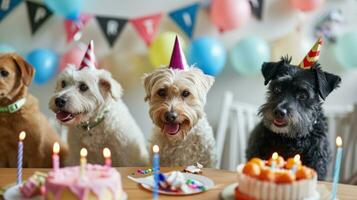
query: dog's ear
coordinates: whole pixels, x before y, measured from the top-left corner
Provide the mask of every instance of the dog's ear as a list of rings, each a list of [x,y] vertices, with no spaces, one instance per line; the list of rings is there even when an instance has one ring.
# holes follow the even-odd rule
[[[146,92],[144,100],[147,101],[149,100],[151,96],[150,91],[150,85],[149,87],[150,83],[151,79],[152,79],[153,73],[145,73],[142,78],[144,87],[145,89],[145,94]]]
[[[15,63],[19,70],[21,75],[21,79],[26,86],[28,86],[31,84],[33,76],[34,76],[35,70],[33,66],[27,62],[20,56],[17,54],[12,54],[11,57]]]
[[[280,63],[272,62],[264,62],[262,66],[262,73],[265,80],[264,81],[264,85],[266,85],[277,75],[278,69],[280,65]]]
[[[341,81],[341,79],[339,76],[326,72],[325,72],[318,68],[315,69],[316,75],[316,77],[317,85],[320,97],[324,100],[325,100],[328,95],[336,88],[338,87]]]
[[[212,76],[206,74],[205,75],[203,71],[198,68],[194,67],[193,67],[189,70],[191,70],[198,74],[198,77],[202,77],[200,79],[202,86],[202,87],[205,91],[206,94],[209,91],[213,84],[215,80],[216,79]]]
[[[117,100],[121,98],[123,91],[123,90],[120,84],[112,78],[110,73],[109,72],[104,70],[100,70],[99,79],[99,87],[104,96],[111,95],[111,97],[115,100]]]

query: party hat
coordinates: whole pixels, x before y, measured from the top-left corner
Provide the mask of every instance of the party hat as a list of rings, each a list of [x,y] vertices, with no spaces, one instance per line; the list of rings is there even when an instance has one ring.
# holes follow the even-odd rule
[[[304,69],[310,69],[315,62],[317,62],[320,54],[320,48],[323,42],[322,38],[320,36],[314,45],[310,50],[306,56],[304,58],[298,66]]]
[[[84,69],[82,68],[88,67],[92,69],[95,69],[96,67],[96,61],[94,51],[94,44],[92,39],[89,43],[85,54],[80,65],[79,70]]]
[[[188,65],[184,54],[180,45],[178,37],[176,36],[174,45],[169,66],[169,68],[174,69],[183,70],[187,69]]]

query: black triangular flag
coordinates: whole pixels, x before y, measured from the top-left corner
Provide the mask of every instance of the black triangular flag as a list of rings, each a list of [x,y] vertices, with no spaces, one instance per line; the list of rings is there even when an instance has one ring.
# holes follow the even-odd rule
[[[101,29],[105,36],[111,48],[113,46],[116,40],[122,31],[126,24],[128,20],[129,19],[122,18],[110,17],[96,16],[96,18],[101,28]]]
[[[0,0],[0,22],[15,8],[23,1],[21,0]]]
[[[39,28],[51,17],[53,13],[44,5],[40,3],[30,1],[26,1],[27,7],[31,30],[32,35],[34,35]]]
[[[260,20],[262,20],[263,10],[263,6],[264,6],[263,4],[264,0],[250,0],[250,3],[253,15],[259,19]]]

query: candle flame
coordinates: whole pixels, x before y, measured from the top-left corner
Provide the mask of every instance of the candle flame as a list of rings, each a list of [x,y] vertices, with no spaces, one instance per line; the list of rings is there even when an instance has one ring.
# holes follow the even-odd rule
[[[54,154],[58,154],[60,150],[60,146],[58,142],[55,142],[53,146],[53,152]]]
[[[336,139],[336,145],[339,147],[343,146],[342,145],[342,139],[339,135]]]
[[[294,156],[294,161],[295,163],[299,161],[300,159],[300,155],[298,154]]]
[[[153,147],[153,151],[154,153],[158,153],[159,151],[159,146],[158,145],[154,145]]]
[[[82,148],[80,151],[80,156],[82,157],[86,157],[88,153],[86,148]]]
[[[27,134],[23,131],[21,132],[20,132],[19,136],[19,140],[22,141],[25,139],[26,135]]]
[[[104,148],[103,150],[103,154],[104,158],[110,158],[111,156],[111,152],[109,148]]]
[[[276,152],[274,152],[272,156],[273,161],[274,160],[277,160],[278,158],[278,153]]]

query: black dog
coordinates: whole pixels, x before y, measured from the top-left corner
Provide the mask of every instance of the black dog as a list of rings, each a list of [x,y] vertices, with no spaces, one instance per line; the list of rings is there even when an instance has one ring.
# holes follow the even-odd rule
[[[341,79],[337,76],[323,71],[316,62],[311,69],[303,69],[297,66],[289,64],[292,60],[286,57],[279,62],[264,63],[262,67],[262,72],[265,79],[265,86],[270,82],[269,87],[267,102],[261,106],[259,114],[263,119],[255,128],[250,137],[246,154],[248,159],[254,157],[258,157],[264,159],[269,159],[274,152],[277,152],[286,159],[300,153],[301,159],[303,164],[316,170],[318,174],[319,179],[322,180],[326,178],[327,170],[331,155],[327,134],[327,125],[324,114],[321,107],[322,103],[321,99],[325,100],[329,93],[339,86]]]

